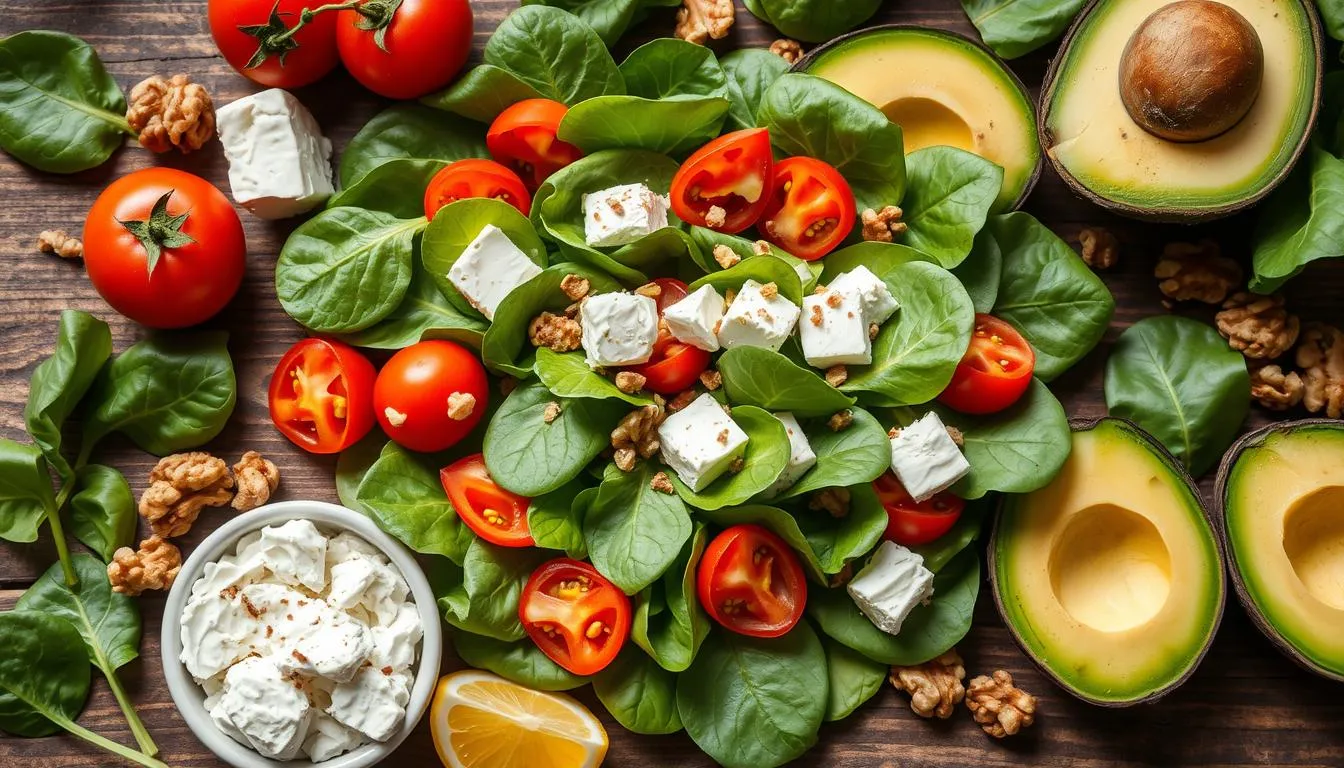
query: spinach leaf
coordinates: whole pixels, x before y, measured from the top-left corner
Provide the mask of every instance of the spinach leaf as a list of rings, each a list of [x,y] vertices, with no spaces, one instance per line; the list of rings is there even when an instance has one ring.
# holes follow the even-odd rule
[[[759,127],[758,114],[766,92],[775,81],[789,70],[789,65],[782,58],[762,49],[741,49],[730,52],[720,59],[720,65],[727,77],[727,88],[730,105],[726,129],[735,130]]]
[[[137,530],[138,519],[136,501],[128,484],[119,471],[103,465],[91,464],[80,469],[75,477],[76,491],[70,499],[70,518],[72,530],[77,539],[82,542],[106,561],[110,561],[118,547],[132,546]]]
[[[789,411],[801,418],[816,416],[828,416],[853,405],[854,399],[843,394],[828,384],[813,371],[796,364],[780,353],[764,348],[746,346],[726,350],[720,358],[718,366],[729,402],[755,406],[772,411]]]
[[[554,491],[531,499],[527,511],[528,528],[537,547],[563,551],[570,557],[583,560],[589,558],[583,533],[583,519],[596,489],[581,489],[579,481],[572,481]]]
[[[608,464],[597,494],[588,507],[583,522],[583,534],[592,565],[626,594],[636,594],[658,579],[678,557],[693,530],[686,505],[676,495],[662,493],[651,488],[651,481],[656,468],[645,460],[629,472],[623,472],[613,464]]]
[[[1002,58],[1009,59],[1020,57],[1053,41],[1063,34],[1074,18],[1086,4],[1088,0],[960,0],[964,11],[979,31],[986,45]]]
[[[906,182],[902,132],[881,110],[835,84],[814,76],[791,73],[780,77],[766,92],[758,114],[758,121],[769,129],[774,146],[786,156],[800,155],[823,160],[839,170],[853,190],[860,211],[897,204],[905,196]]]
[[[903,239],[904,244],[933,257],[943,266],[951,268],[963,261],[971,251],[976,235],[983,227],[1002,186],[1003,168],[968,151],[946,146],[932,146],[906,155],[907,191],[902,204],[907,231]]]
[[[935,574],[939,573],[945,567],[958,555],[978,539],[984,526],[984,520],[993,514],[999,502],[995,497],[983,497],[979,499],[969,500],[963,512],[951,530],[932,542],[910,549],[924,558],[924,566]]]
[[[545,268],[548,263],[546,247],[536,232],[530,220],[509,203],[494,199],[480,198],[469,198],[454,202],[440,209],[426,229],[421,243],[421,258],[424,268],[440,292],[463,314],[472,318],[485,319],[460,293],[448,278],[449,271],[467,248],[486,227],[492,225],[500,229],[515,246],[540,267]]]
[[[822,42],[838,36],[855,28],[873,16],[881,4],[881,0],[847,0],[843,3],[832,0],[753,0],[746,5],[751,12],[776,27],[785,36],[808,42]]]
[[[838,521],[822,510],[802,509],[795,513],[799,529],[805,538],[822,571],[828,575],[842,572],[848,563],[871,552],[879,542],[889,523],[888,515],[870,482],[850,486],[851,501],[848,514]]]
[[[1314,260],[1337,257],[1344,253],[1344,216],[1339,215],[1344,206],[1344,161],[1313,143],[1306,160],[1294,171],[1284,185],[1270,195],[1259,214],[1253,240],[1253,275],[1249,284],[1250,291],[1272,294]]]
[[[0,438],[0,539],[23,543],[36,541],[41,524],[55,509],[55,501],[46,462],[40,450],[35,446]]]
[[[676,693],[677,677],[660,667],[645,654],[627,647],[613,663],[593,677],[593,691],[612,716],[626,729],[638,734],[657,735],[676,733],[683,729],[677,709]]]
[[[821,283],[828,283],[841,274],[850,271],[859,266],[864,266],[879,276],[886,275],[900,266],[914,262],[937,264],[936,260],[927,254],[904,245],[893,243],[873,242],[856,243],[836,251],[825,258],[823,271],[820,278]]]
[[[1030,215],[1023,213],[1012,213],[991,218],[988,227],[1003,252],[1003,265],[1000,289],[993,314],[1013,325],[1031,344],[1036,354],[1035,375],[1047,383],[1063,373],[1093,349],[1103,336],[1115,308],[1114,299],[1100,278],[1087,267],[1071,247]]]
[[[619,66],[629,94],[647,99],[660,99],[679,96],[706,96],[726,98],[728,93],[727,77],[711,49],[676,38],[657,38],[635,49]]]
[[[470,666],[487,670],[521,685],[541,691],[566,691],[586,685],[589,680],[572,674],[555,663],[529,639],[510,643],[464,631],[453,632],[454,646],[459,656]]]
[[[434,585],[437,602],[447,622],[461,630],[507,642],[522,640],[526,635],[519,618],[519,600],[524,587],[533,572],[548,556],[535,548],[512,548],[497,546],[472,537],[460,569],[453,569],[447,564]],[[452,579],[453,571],[461,577]]]
[[[417,219],[424,216],[424,198],[426,189],[433,178],[447,163],[440,160],[409,158],[392,158],[368,171],[355,182],[339,191],[327,201],[325,209],[347,207],[387,213],[399,219]]]
[[[125,118],[127,103],[114,78],[108,74],[94,49],[79,38],[59,32],[36,30],[19,32],[0,40],[0,148],[23,162],[46,172],[73,173],[102,165],[132,132]]]
[[[226,425],[237,400],[237,385],[233,365],[227,347],[226,332],[197,332],[164,336],[152,336],[127,349],[102,370],[84,401],[88,411],[84,421],[82,450],[87,454],[106,434],[122,432],[144,451],[160,456],[198,447],[215,438]]]
[[[610,432],[629,408],[619,401],[583,399],[559,400],[537,381],[519,385],[505,400],[487,427],[484,440],[484,458],[493,481],[511,491],[531,498],[556,490],[576,477],[610,442]],[[549,424],[543,419],[548,403],[560,403],[561,413]]]
[[[378,349],[397,350],[426,339],[448,339],[480,349],[488,323],[479,317],[467,315],[456,308],[439,290],[426,270],[413,267],[410,285],[400,305],[384,319],[361,331],[339,335],[340,340],[355,346]]]
[[[395,443],[389,442],[358,484],[355,496],[355,508],[372,518],[380,527],[416,552],[441,555],[457,563],[462,562],[475,535],[461,521],[443,489],[436,468],[427,467],[421,459]]]
[[[732,418],[750,438],[744,455],[743,469],[735,474],[727,473],[698,492],[692,490],[673,473],[672,481],[682,499],[692,506],[702,510],[712,510],[742,504],[771,486],[785,469],[791,452],[786,430],[782,423],[768,412],[755,406],[742,405],[732,408]]]
[[[693,534],[674,563],[662,576],[661,580],[652,584],[634,598],[635,609],[630,638],[663,668],[671,672],[684,672],[692,663],[710,629],[709,619],[698,602],[696,583],[697,569],[707,542],[707,534],[703,524],[696,523]]]
[[[446,89],[421,99],[422,104],[443,110],[483,123],[490,123],[509,106],[525,100],[543,97],[537,90],[506,69],[487,64],[480,64],[471,68]]]
[[[971,298],[977,313],[990,313],[995,305],[999,292],[1003,266],[1003,254],[992,234],[988,229],[983,229],[977,234],[969,256],[950,271],[957,277]]]
[[[713,286],[721,295],[730,290],[737,292],[748,279],[764,284],[775,282],[779,294],[794,304],[802,304],[802,286],[800,275],[784,260],[771,256],[755,256],[743,260],[729,269],[714,272],[697,279],[688,287],[692,292],[705,285]]]
[[[808,440],[817,458],[816,464],[792,486],[781,494],[781,498],[791,498],[829,487],[845,487],[868,483],[880,476],[890,467],[891,449],[886,429],[868,412],[859,408],[851,409],[853,424],[838,432],[833,431],[822,421],[810,422],[804,427]]]
[[[638,406],[653,404],[653,399],[645,395],[624,393],[610,380],[594,371],[586,363],[582,352],[557,353],[547,348],[539,348],[536,353],[535,371],[538,377],[555,396],[567,398],[616,399]]]
[[[112,352],[111,334],[107,324],[82,311],[64,310],[61,316],[56,347],[51,357],[39,364],[32,375],[24,416],[26,429],[64,483],[72,479],[73,471],[68,461],[62,454],[62,426],[73,413]]]
[[[827,583],[827,576],[810,543],[801,530],[798,517],[780,508],[757,504],[714,510],[703,510],[696,513],[702,518],[724,528],[740,524],[756,524],[768,529],[780,537],[801,557],[803,567],[810,577],[820,584]]]
[[[301,224],[289,237],[279,255],[275,269],[276,294],[285,311],[304,327],[319,333],[347,333],[363,330],[386,318],[402,303],[411,279],[414,240],[427,224],[423,217],[406,221],[385,213],[354,208],[332,208]]]
[[[624,95],[600,96],[581,102],[570,109],[560,123],[558,138],[590,154],[604,150],[635,149],[676,156],[685,156],[718,135],[729,107],[728,101],[721,97],[673,96],[655,99]]]
[[[622,76],[601,38],[585,23],[570,13],[552,7],[534,5],[521,7],[505,18],[486,44],[484,55],[485,63],[504,69],[545,97],[573,105],[593,97],[624,93],[625,87]]]
[[[822,642],[826,655],[829,694],[826,701],[825,721],[833,722],[845,719],[878,692],[887,678],[889,666],[873,661],[828,637],[823,637]]]
[[[1214,328],[1189,318],[1168,315],[1145,318],[1121,334],[1106,364],[1105,395],[1110,415],[1132,420],[1159,440],[1198,477],[1215,464],[1238,435],[1249,408],[1250,379],[1244,356],[1231,349]]]
[[[350,188],[375,168],[394,159],[404,158],[450,162],[462,159],[489,157],[480,126],[417,104],[397,104],[381,112],[366,123],[352,139],[340,156],[339,179],[342,188]]]
[[[602,272],[579,264],[565,263],[552,266],[509,293],[497,307],[493,320],[486,332],[482,344],[482,357],[488,367],[520,377],[527,377],[532,373],[531,346],[528,340],[528,327],[531,321],[544,311],[560,313],[573,302],[559,287],[566,275],[574,274],[589,279],[592,294],[620,291],[622,287]]]
[[[677,697],[678,711],[688,734],[703,751],[726,768],[774,768],[797,758],[815,744],[825,711],[828,688],[825,653],[820,641],[808,622],[801,622],[780,639],[752,638],[724,630],[717,631],[702,648],[691,668],[678,678]]]
[[[334,474],[335,486],[339,500],[345,507],[368,514],[358,502],[357,495],[358,489],[369,470],[378,459],[389,441],[380,430],[373,430],[364,438],[338,455]]]
[[[689,237],[696,247],[691,254],[696,264],[704,273],[713,274],[724,269],[711,255],[717,245],[726,245],[744,260],[762,255],[757,249],[766,249],[764,255],[781,260],[793,270],[802,282],[802,291],[804,295],[811,293],[824,269],[824,264],[820,260],[811,262],[805,261],[765,241],[752,241],[740,236],[718,232],[704,227],[691,226]]]
[[[602,39],[607,46],[614,46],[630,25],[642,19],[648,5],[671,5],[667,0],[522,0],[522,5],[547,5],[563,9],[572,13],[589,25]]]
[[[131,597],[113,591],[108,579],[106,566],[91,555],[76,552],[71,558],[80,583],[75,587],[66,586],[60,563],[54,564],[21,595],[14,610],[35,612],[64,619],[74,626],[81,636],[89,662],[100,669],[110,680],[115,671],[137,657],[141,636],[141,619],[136,601]]]
[[[6,650],[0,654],[0,729],[17,736],[34,737],[51,735],[63,728],[72,730],[88,696],[91,675],[84,642],[78,630],[62,617],[28,611],[0,612],[0,646]]]

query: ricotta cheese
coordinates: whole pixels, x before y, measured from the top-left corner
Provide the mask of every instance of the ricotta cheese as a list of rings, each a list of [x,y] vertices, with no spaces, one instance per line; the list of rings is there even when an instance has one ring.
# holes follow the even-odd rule
[[[668,307],[662,315],[672,336],[679,341],[709,352],[717,351],[720,347],[717,336],[719,324],[724,315],[724,298],[711,286],[705,285]]]
[[[891,541],[884,541],[870,561],[847,585],[848,592],[861,611],[882,631],[892,635],[898,635],[904,622],[912,610],[932,596],[934,574],[923,566],[923,557]]]
[[[826,369],[836,365],[866,365],[872,363],[872,349],[868,322],[857,294],[841,292],[832,288],[823,293],[806,296],[803,301],[803,317],[799,325],[799,335],[806,363],[818,368]]]
[[[297,755],[308,732],[313,710],[305,694],[281,676],[281,671],[267,658],[250,657],[229,668],[218,701],[219,716],[226,718],[257,752],[266,757],[281,760],[289,760]]]
[[[778,351],[792,333],[800,315],[800,308],[776,292],[768,297],[761,291],[765,286],[754,280],[747,280],[723,316],[717,336],[720,346],[727,349],[739,346],[756,346]]]
[[[338,685],[331,691],[331,705],[326,711],[336,721],[363,734],[374,741],[385,741],[393,735],[404,718],[406,706],[409,700],[410,678],[409,674],[365,667],[349,682]]]
[[[667,417],[658,430],[663,460],[674,470],[681,481],[695,491],[702,490],[729,469],[736,459],[744,454],[749,437],[708,393],[702,395],[685,408]]]
[[[237,100],[216,110],[216,126],[229,166],[229,181],[234,201],[262,219],[283,219],[307,212],[317,207],[334,193],[331,163],[332,144],[322,134],[310,112],[292,94],[280,89],[270,89]]]
[[[581,342],[588,365],[593,368],[627,366],[646,362],[651,358],[658,331],[658,314],[655,300],[644,295],[616,292],[587,297],[580,306]]]
[[[670,199],[656,193],[643,184],[637,183],[618,186],[583,196],[586,243],[592,247],[615,247],[629,244],[669,225],[668,214]]]
[[[860,302],[865,319],[868,323],[883,324],[898,310],[899,304],[884,282],[865,266],[861,265],[836,277],[828,287],[832,290],[856,296]]]
[[[543,271],[495,225],[488,223],[464,250],[449,270],[447,277],[452,284],[472,306],[482,313],[486,319],[492,320],[499,305],[509,293]]]
[[[326,552],[327,538],[318,531],[310,520],[293,520],[281,526],[264,528],[260,537],[261,560],[265,568],[286,584],[302,586],[316,592],[321,591],[326,583]]]
[[[944,424],[936,413],[930,412],[907,427],[903,428],[896,437],[890,438],[892,471],[915,501],[922,502],[948,488],[970,472],[971,466],[948,433]]]
[[[766,495],[770,497],[777,496],[798,482],[817,462],[817,457],[813,450],[807,437],[796,418],[791,412],[782,412],[774,415],[785,427],[790,446],[790,456],[784,471],[772,486],[767,490]]]

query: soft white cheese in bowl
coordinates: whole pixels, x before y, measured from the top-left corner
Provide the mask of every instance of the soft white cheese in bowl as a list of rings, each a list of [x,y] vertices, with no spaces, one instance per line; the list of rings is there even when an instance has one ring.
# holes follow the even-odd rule
[[[413,730],[427,708],[439,674],[442,636],[434,595],[413,554],[363,515],[333,504],[289,500],[236,516],[205,539],[185,562],[168,596],[162,630],[162,661],[171,697],[194,734],[219,757],[237,768],[264,768],[318,763],[326,768],[364,768],[382,763]]]

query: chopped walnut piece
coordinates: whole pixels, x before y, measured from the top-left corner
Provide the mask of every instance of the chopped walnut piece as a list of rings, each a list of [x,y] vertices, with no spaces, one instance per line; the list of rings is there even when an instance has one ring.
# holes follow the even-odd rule
[[[667,410],[670,412],[676,412],[681,410],[688,406],[694,401],[698,394],[694,389],[687,389],[677,394],[671,401],[667,403]]]
[[[546,424],[551,424],[559,417],[562,412],[562,407],[558,401],[552,401],[547,403],[543,411],[543,422]]]
[[[215,115],[212,100],[203,86],[192,82],[186,74],[177,74],[168,79],[158,76],[152,76],[140,82],[131,90],[126,120],[137,134],[141,145],[152,152],[163,153],[174,147],[184,153],[199,149],[215,135]]]
[[[741,472],[745,465],[745,460],[743,456],[738,456],[730,463],[728,471],[732,474],[737,474]]]
[[[222,460],[203,452],[172,454],[160,460],[149,475],[150,485],[140,498],[138,509],[140,514],[149,524],[154,535],[167,538],[181,536],[188,532],[204,506],[224,506],[232,499],[234,480],[227,464]]]
[[[677,11],[675,36],[692,43],[703,45],[711,38],[717,40],[726,37],[735,21],[735,10],[732,0],[683,0],[682,7]]]
[[[665,494],[670,495],[675,493],[675,488],[666,472],[659,471],[652,478],[650,487],[653,491]]]
[[[549,312],[542,312],[539,316],[533,319],[529,325],[529,339],[533,346],[548,348],[556,352],[563,353],[579,349],[581,345],[582,327],[578,321],[568,317],[556,315]]]
[[[634,290],[635,294],[650,298],[657,299],[662,295],[662,287],[656,283],[651,282],[643,285]]]
[[[36,246],[39,252],[54,254],[64,259],[82,258],[84,251],[82,242],[78,239],[61,230],[45,230],[38,235]]]
[[[889,205],[878,211],[871,209],[864,210],[861,215],[862,231],[863,240],[873,242],[892,242],[906,232],[908,228],[901,220],[903,213],[901,207]]]
[[[474,394],[463,392],[452,392],[447,401],[447,416],[454,421],[462,421],[470,417],[474,411],[477,402]]]
[[[1235,260],[1222,256],[1220,246],[1214,241],[1206,239],[1197,244],[1178,242],[1169,243],[1164,249],[1163,255],[1156,265],[1154,274],[1160,281],[1159,288],[1164,295],[1171,299],[1180,301],[1195,300],[1211,304],[1221,303],[1236,286],[1242,283],[1244,275],[1241,267]]]
[[[808,320],[814,327],[821,327],[824,323],[824,311],[820,304],[813,304],[811,307]]]
[[[959,429],[953,426],[948,425],[944,427],[951,440],[959,447],[964,447],[964,435]]]
[[[849,513],[851,498],[851,493],[848,488],[840,487],[824,488],[813,494],[809,500],[809,508],[813,510],[824,510],[834,518],[845,518]]]
[[[852,410],[846,409],[837,412],[828,419],[827,425],[830,430],[834,432],[840,432],[852,425],[854,419]]]
[[[231,505],[236,510],[240,512],[250,511],[267,503],[280,482],[280,474],[276,465],[256,451],[247,451],[232,468],[234,480],[237,490]]]
[[[1117,239],[1110,230],[1099,227],[1084,227],[1079,234],[1081,250],[1081,257],[1088,266],[1098,270],[1109,269],[1117,264],[1119,256],[1119,245]]]
[[[113,591],[130,596],[137,596],[148,590],[166,590],[171,586],[180,570],[182,562],[181,551],[174,545],[157,534],[140,542],[138,551],[125,546],[117,549],[107,567],[108,579]]]
[[[967,687],[965,700],[976,721],[986,733],[995,738],[1001,738],[1018,733],[1021,729],[1033,725],[1037,702],[1035,697],[1015,687],[1011,674],[1004,670],[996,670],[991,677],[979,676],[971,680]]]
[[[628,371],[617,372],[614,381],[618,389],[627,394],[633,394],[638,392],[643,389],[648,379],[643,375]]]
[[[1311,323],[1306,328],[1296,354],[1297,365],[1303,369],[1302,377],[1304,381],[1303,403],[1310,413],[1325,412],[1329,418],[1336,419],[1344,415],[1344,334],[1338,328],[1322,323]]]
[[[700,374],[699,381],[707,390],[712,392],[718,390],[722,385],[722,376],[719,371],[712,369],[707,369]]]
[[[826,382],[832,386],[838,388],[846,382],[848,377],[847,366],[840,364],[831,367],[826,370],[824,377]]]
[[[666,411],[661,405],[656,404],[641,407],[627,414],[610,434],[611,446],[615,451],[614,460],[620,470],[629,472],[633,469],[638,458],[648,459],[657,454],[661,446],[658,438],[657,429],[666,416]]]
[[[854,566],[852,560],[846,560],[842,568],[838,573],[830,575],[827,581],[827,586],[833,588],[838,588],[847,585],[852,579],[854,575]]]
[[[952,649],[925,663],[912,666],[892,666],[889,680],[896,690],[911,694],[911,708],[919,717],[948,719],[965,697],[963,682],[966,674],[963,661],[956,650]]]
[[[560,284],[561,291],[572,301],[578,302],[587,296],[591,289],[591,284],[588,279],[576,274],[568,274],[562,280]]]
[[[1284,373],[1279,365],[1265,365],[1251,371],[1251,383],[1250,394],[1251,398],[1270,410],[1281,411],[1287,410],[1299,404],[1304,396],[1304,383],[1297,372]]]
[[[399,427],[405,424],[408,418],[408,414],[401,412],[390,406],[384,409],[384,415],[389,425],[394,428]]]
[[[1283,355],[1296,343],[1300,329],[1299,319],[1285,311],[1283,297],[1279,295],[1264,296],[1247,292],[1239,292],[1226,300],[1221,311],[1217,313],[1215,320],[1219,333],[1229,340],[1229,345],[1250,359],[1272,359]]]
[[[772,299],[778,295],[778,287],[776,283],[772,282],[768,282],[759,287],[759,292],[762,298],[769,300]]]
[[[880,326],[876,323],[871,323],[869,326],[868,333],[870,340],[876,340],[876,339],[880,332]]]
[[[728,269],[736,265],[741,261],[741,257],[730,247],[724,244],[714,245],[712,252],[713,259],[724,269]]]
[[[705,216],[705,226],[712,229],[717,229],[723,227],[726,223],[727,211],[722,207],[715,205],[711,205]]]
[[[803,54],[801,45],[798,41],[786,38],[774,40],[769,47],[769,52],[779,57],[789,64],[795,64],[802,58]]]
[[[773,252],[773,247],[768,241],[762,240],[755,240],[752,245],[752,250],[755,255],[760,256],[769,255]]]

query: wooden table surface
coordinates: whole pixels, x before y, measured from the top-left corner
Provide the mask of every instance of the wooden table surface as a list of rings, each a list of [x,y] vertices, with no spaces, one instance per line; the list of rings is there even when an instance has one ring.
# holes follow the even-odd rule
[[[986,583],[969,637],[959,646],[971,675],[1004,667],[1041,700],[1037,725],[1023,736],[998,743],[984,736],[963,709],[950,722],[923,722],[890,687],[849,720],[822,728],[821,743],[797,764],[840,768],[993,765],[1112,766],[1344,766],[1344,688],[1304,673],[1280,656],[1254,628],[1233,598],[1209,656],[1189,683],[1158,704],[1116,711],[1095,708],[1071,699],[1043,678],[1013,644],[994,610]],[[22,411],[29,375],[53,349],[58,315],[65,308],[84,309],[110,322],[118,351],[144,332],[109,309],[89,285],[79,265],[36,253],[32,245],[39,229],[62,228],[78,234],[87,208],[104,185],[121,174],[158,162],[193,171],[226,188],[226,164],[217,141],[196,155],[154,157],[131,145],[102,168],[72,176],[41,175],[0,153],[0,344],[0,436],[24,440]],[[227,67],[208,34],[204,0],[0,0],[0,36],[38,27],[71,32],[91,42],[125,89],[147,75],[186,72],[206,85],[219,105],[259,89]],[[258,449],[278,463],[284,475],[278,498],[335,500],[332,460],[307,455],[281,438],[268,421],[264,385],[281,353],[304,334],[279,308],[273,286],[273,261],[293,223],[265,223],[243,212],[249,245],[249,273],[237,300],[209,325],[230,330],[239,383],[239,403],[230,427],[208,448],[232,461],[245,450]],[[1209,236],[1219,239],[1229,253],[1244,258],[1251,221],[1234,219],[1191,231],[1116,220],[1074,197],[1048,170],[1026,208],[1068,239],[1084,224],[1105,224],[1122,238],[1123,262],[1105,278],[1119,305],[1107,342],[1053,387],[1072,416],[1102,415],[1102,364],[1117,333],[1140,318],[1165,312],[1150,271],[1164,241]],[[166,762],[175,766],[222,766],[193,736],[168,698],[158,656],[163,596],[145,596],[142,656],[120,672]],[[384,103],[339,72],[298,93],[339,149]],[[652,738],[630,735],[606,717],[589,692],[578,693],[606,720],[611,737],[610,766],[709,766],[710,762],[685,735]],[[0,736],[0,766],[107,766],[115,759],[69,736],[30,740]],[[1344,295],[1344,263],[1313,267],[1287,289],[1292,307],[1305,318],[1342,323],[1339,298]],[[0,608],[8,608],[26,586],[56,559],[49,539],[33,545],[0,544]],[[920,23],[975,34],[955,0],[890,0],[875,21]],[[119,742],[134,744],[106,685],[99,680],[80,723]],[[112,440],[97,458],[123,469],[138,495],[154,459],[126,443]],[[775,37],[738,4],[738,28],[718,48],[765,46]],[[513,0],[475,0],[477,52],[489,33],[517,3]],[[397,754],[406,766],[438,765],[428,731],[422,726]],[[208,509],[182,544],[187,552],[231,512]],[[672,33],[672,14],[662,11],[629,36],[631,41]],[[1040,85],[1048,56],[1042,53],[1012,65],[1033,89]],[[1267,421],[1266,413],[1256,410],[1247,429]]]

